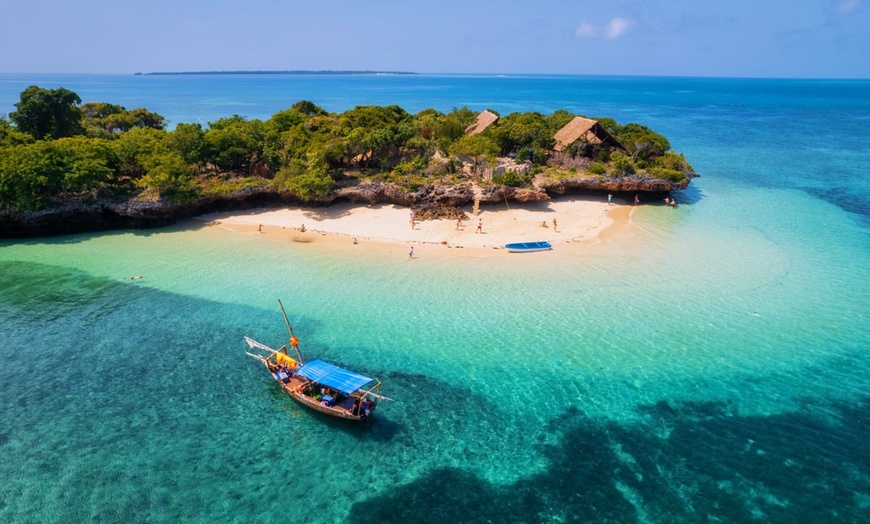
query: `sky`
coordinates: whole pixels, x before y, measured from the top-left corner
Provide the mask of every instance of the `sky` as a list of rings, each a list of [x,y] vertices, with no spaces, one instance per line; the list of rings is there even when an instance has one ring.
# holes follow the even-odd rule
[[[127,74],[132,72],[243,70],[364,70],[475,74],[571,74],[818,78],[870,78],[870,0],[651,0],[619,1],[555,0],[482,2],[474,0],[443,0],[420,2],[413,0],[328,1],[268,0],[149,0],[145,1],[91,0],[0,0],[0,73],[86,73]]]

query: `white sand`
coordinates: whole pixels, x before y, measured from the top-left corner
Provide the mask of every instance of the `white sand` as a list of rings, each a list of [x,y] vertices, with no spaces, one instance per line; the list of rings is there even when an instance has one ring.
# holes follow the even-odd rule
[[[564,197],[547,202],[490,206],[482,206],[475,217],[470,205],[463,209],[468,217],[457,230],[457,220],[445,220],[415,221],[415,228],[411,228],[410,209],[393,205],[368,206],[344,203],[322,208],[310,208],[260,209],[249,212],[215,213],[201,216],[197,219],[238,232],[275,236],[300,242],[322,241],[324,237],[346,243],[355,238],[359,243],[368,242],[409,245],[420,244],[431,244],[461,247],[501,248],[510,242],[548,241],[554,245],[569,242],[594,242],[602,232],[616,223],[627,222],[631,207],[588,199]],[[482,223],[482,233],[476,232],[479,219]],[[554,229],[553,219],[558,223]],[[305,232],[300,231],[304,224]]]

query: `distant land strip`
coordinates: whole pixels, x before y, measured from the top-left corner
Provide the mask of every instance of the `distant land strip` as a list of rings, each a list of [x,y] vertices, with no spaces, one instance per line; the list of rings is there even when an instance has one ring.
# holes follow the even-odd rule
[[[263,71],[198,71],[176,72],[151,72],[145,73],[137,72],[133,75],[376,75],[380,74],[393,75],[414,75],[419,74],[414,72],[398,71],[372,71],[366,70],[362,71],[350,70],[287,70],[283,71],[271,70]]]

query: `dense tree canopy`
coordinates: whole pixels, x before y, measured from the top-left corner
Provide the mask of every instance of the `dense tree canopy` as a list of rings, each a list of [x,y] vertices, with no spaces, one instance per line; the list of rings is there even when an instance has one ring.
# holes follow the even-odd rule
[[[301,101],[261,122],[236,115],[203,125],[179,123],[172,132],[165,129],[165,118],[140,107],[132,110],[105,101],[82,104],[79,96],[69,90],[32,87],[25,89],[9,121],[0,118],[0,208],[34,209],[67,198],[104,198],[108,196],[181,199],[236,190],[250,184],[290,191],[304,198],[325,195],[343,178],[388,180],[407,188],[440,181],[444,177],[480,177],[481,167],[492,166],[499,157],[510,156],[521,162],[529,162],[535,172],[584,169],[589,176],[624,176],[635,173],[672,180],[683,180],[691,168],[682,156],[672,152],[667,139],[644,126],[630,123],[623,126],[608,118],[597,119],[627,150],[569,148],[558,163],[553,148],[555,133],[577,115],[561,110],[549,115],[533,112],[507,114],[478,134],[466,136],[465,129],[476,120],[477,113],[464,107],[444,113],[429,108],[412,116],[399,106],[359,106],[342,113],[330,113],[309,101]],[[477,180],[481,183],[518,186],[531,184],[531,176],[512,173]]]
[[[34,85],[27,88],[20,94],[20,100],[16,105],[17,110],[9,114],[10,119],[16,126],[19,131],[30,134],[36,139],[47,139],[71,136],[82,133],[82,112],[78,105],[82,102],[77,94],[64,88],[52,89],[44,89]]]

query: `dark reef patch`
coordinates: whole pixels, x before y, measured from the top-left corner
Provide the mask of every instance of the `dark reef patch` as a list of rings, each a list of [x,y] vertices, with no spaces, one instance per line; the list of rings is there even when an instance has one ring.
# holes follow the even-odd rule
[[[353,505],[350,522],[636,522],[746,522],[757,520],[776,522],[867,522],[870,518],[870,458],[865,444],[870,438],[870,410],[867,399],[852,403],[841,402],[827,411],[836,415],[836,423],[814,417],[809,410],[768,416],[739,416],[724,403],[659,404],[640,407],[646,422],[625,426],[611,422],[601,424],[574,411],[553,422],[553,429],[561,434],[557,444],[538,446],[549,464],[545,471],[507,486],[495,486],[467,471],[455,468],[438,468],[417,481]]]

